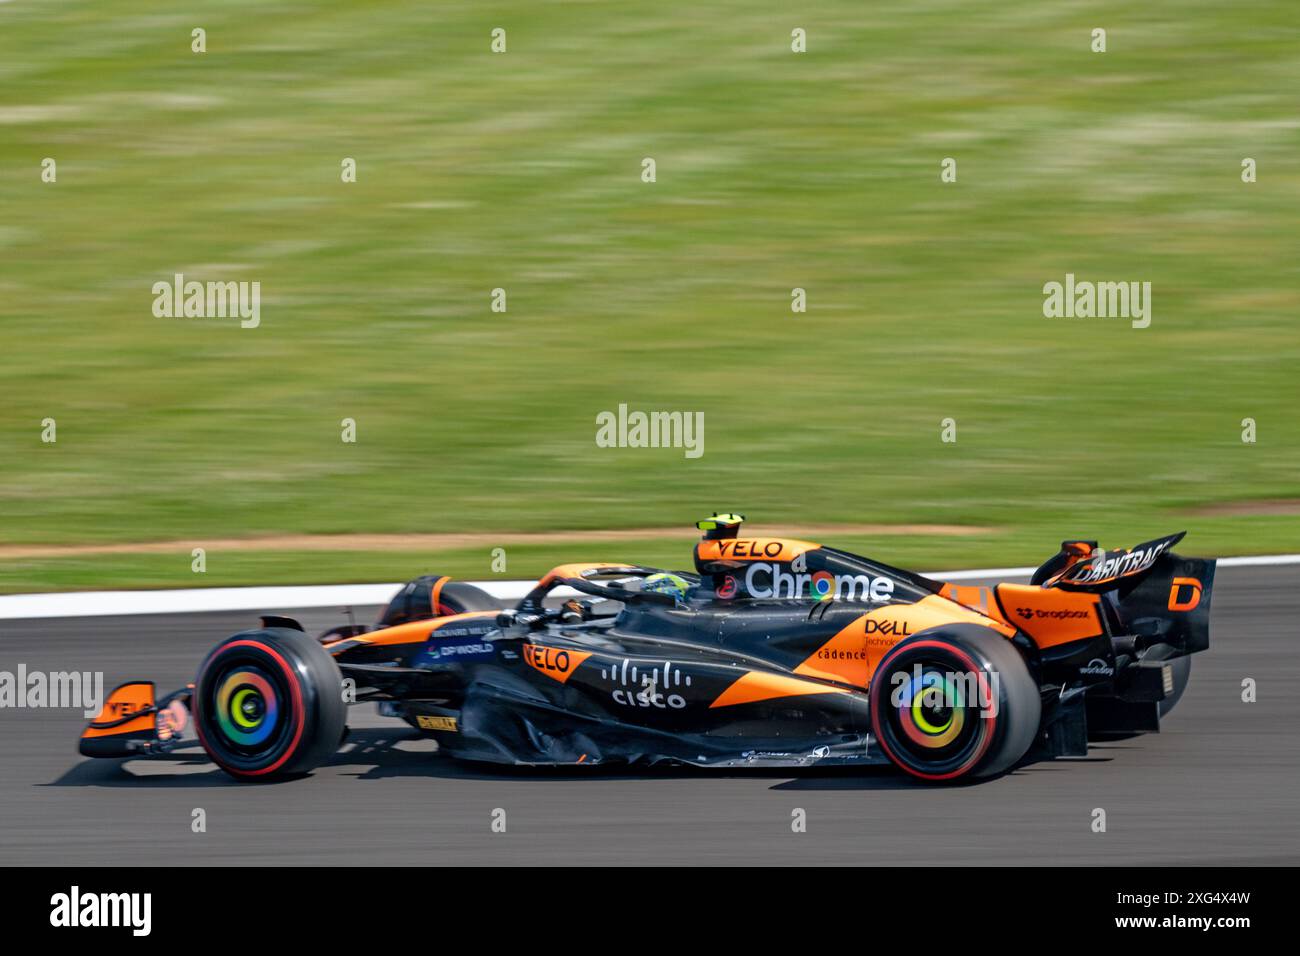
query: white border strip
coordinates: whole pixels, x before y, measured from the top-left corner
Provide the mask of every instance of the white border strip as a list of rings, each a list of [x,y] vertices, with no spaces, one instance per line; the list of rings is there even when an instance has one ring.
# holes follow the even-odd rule
[[[248,611],[276,612],[281,610],[337,607],[386,605],[403,585],[399,583],[373,584],[183,589],[146,591],[108,591],[22,594],[0,596],[0,619],[79,617]],[[504,601],[519,600],[537,581],[498,581],[468,582]],[[557,596],[571,596],[577,592],[567,588],[558,588],[551,593]]]
[[[0,619],[13,619],[222,612],[227,611],[272,611],[290,609],[385,605],[402,585],[398,583],[369,584],[188,589],[152,591],[108,591],[0,595]],[[937,572],[925,572],[926,576],[946,581],[1022,578],[1033,574],[1034,567],[1018,567]],[[535,581],[470,581],[502,601],[518,600],[534,585]],[[1220,558],[1217,563],[1222,567],[1300,565],[1300,554],[1281,555]],[[572,595],[568,589],[556,589],[556,596]]]

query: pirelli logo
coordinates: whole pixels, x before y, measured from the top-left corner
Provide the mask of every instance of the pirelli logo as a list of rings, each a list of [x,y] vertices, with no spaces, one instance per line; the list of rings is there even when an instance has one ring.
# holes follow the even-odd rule
[[[448,732],[459,732],[457,717],[434,715],[417,715],[417,724],[421,729]]]

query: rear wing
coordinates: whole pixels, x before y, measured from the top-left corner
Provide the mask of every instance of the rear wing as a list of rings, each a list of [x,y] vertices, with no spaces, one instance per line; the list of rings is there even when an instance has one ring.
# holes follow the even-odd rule
[[[1114,590],[1127,591],[1137,586],[1140,581],[1154,569],[1161,558],[1186,535],[1186,531],[1140,544],[1132,548],[1109,551],[1098,548],[1086,557],[1081,557],[1075,552],[1068,555],[1073,559],[1060,571],[1041,583],[1045,587],[1058,587],[1062,589],[1098,593]],[[1063,555],[1071,543],[1063,545]]]
[[[1060,553],[1039,570],[1048,573],[1042,587],[1104,595],[1117,616],[1123,633],[1138,637],[1143,647],[1166,643],[1178,654],[1188,654],[1208,649],[1211,594],[1216,568],[1215,560],[1180,556],[1171,550],[1185,535],[1183,531],[1123,550],[1087,549],[1093,542],[1065,542]]]

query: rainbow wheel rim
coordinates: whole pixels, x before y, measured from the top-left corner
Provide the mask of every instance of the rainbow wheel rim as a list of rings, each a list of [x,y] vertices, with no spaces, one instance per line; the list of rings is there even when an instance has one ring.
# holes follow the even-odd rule
[[[993,688],[986,679],[984,663],[959,646],[942,639],[913,639],[887,656],[872,678],[870,707],[875,738],[892,762],[915,776],[929,780],[953,780],[976,768],[998,735],[997,708],[991,704]],[[923,696],[916,710],[917,696],[934,691],[946,694],[937,700]]]
[[[902,691],[898,708],[899,725],[910,742],[924,750],[937,750],[948,746],[961,737],[967,718],[965,695],[959,682],[950,674],[928,671],[918,676],[911,676]]]
[[[278,692],[274,683],[258,667],[242,666],[223,675],[215,693],[215,709],[218,728],[231,743],[241,747],[257,747],[269,739],[278,726],[281,711]]]

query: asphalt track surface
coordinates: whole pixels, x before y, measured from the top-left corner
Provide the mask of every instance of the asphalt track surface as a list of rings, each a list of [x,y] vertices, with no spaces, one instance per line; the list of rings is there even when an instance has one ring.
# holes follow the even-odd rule
[[[1300,726],[1299,567],[1221,568],[1216,582],[1211,651],[1196,657],[1189,689],[1161,733],[1096,745],[1087,758],[1037,763],[985,784],[937,788],[916,784],[894,771],[514,770],[452,762],[396,721],[380,718],[369,705],[352,709],[353,738],[330,764],[299,780],[265,785],[238,784],[199,757],[127,762],[82,759],[75,751],[83,720],[79,711],[0,709],[0,863],[61,865],[311,864],[456,865],[523,863],[570,864],[1294,864],[1300,861],[1300,752],[1294,731]],[[0,670],[104,670],[106,689],[127,678],[153,678],[162,693],[189,681],[204,652],[225,635],[257,624],[249,613],[0,621]],[[312,610],[297,614],[310,632],[341,620],[341,614]],[[1257,680],[1258,702],[1241,702],[1243,678]],[[1107,832],[1091,832],[1094,807],[1106,810]],[[791,832],[795,808],[806,811],[806,833]],[[190,828],[195,807],[206,812],[206,833]],[[504,809],[506,832],[492,832],[493,813]],[[372,620],[373,609],[358,610],[358,620]]]

